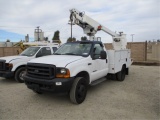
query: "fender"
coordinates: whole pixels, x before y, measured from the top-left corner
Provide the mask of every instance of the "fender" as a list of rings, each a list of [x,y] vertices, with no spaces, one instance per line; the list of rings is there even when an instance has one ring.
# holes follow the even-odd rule
[[[18,64],[13,64],[13,67],[11,71],[15,71],[19,66],[26,65],[28,63],[24,61],[25,62],[16,63]]]
[[[73,68],[67,68],[71,71],[70,72],[71,77],[73,77],[77,75],[79,73],[83,71],[86,71],[89,75],[90,77],[90,70],[87,68],[83,66],[79,66],[81,67],[78,67],[78,69],[76,69],[72,67]]]
[[[10,60],[9,63],[14,60],[20,59],[22,58],[17,58]]]
[[[77,75],[79,73],[83,71],[87,72],[89,74],[89,78],[90,78],[89,82],[91,82],[91,78],[90,69],[88,66],[88,61],[91,59],[89,58],[86,58],[79,60],[71,63],[66,66],[66,69],[67,67],[70,71],[70,76],[73,77]]]

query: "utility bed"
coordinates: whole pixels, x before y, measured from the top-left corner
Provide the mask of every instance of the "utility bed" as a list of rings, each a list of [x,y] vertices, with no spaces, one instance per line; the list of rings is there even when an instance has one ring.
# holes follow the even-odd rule
[[[132,61],[130,57],[131,51],[128,49],[125,50],[109,50],[107,51],[108,55],[109,69],[109,73],[113,74],[118,72],[121,71],[122,65],[125,64],[127,69],[132,63]]]

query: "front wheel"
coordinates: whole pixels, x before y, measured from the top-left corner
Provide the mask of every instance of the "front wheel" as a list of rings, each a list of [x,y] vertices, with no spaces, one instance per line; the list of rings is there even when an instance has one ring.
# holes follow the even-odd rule
[[[15,73],[15,80],[20,83],[23,83],[24,82],[24,78],[23,78],[26,73],[26,68],[24,67],[20,67],[22,68],[18,68]]]
[[[87,84],[86,80],[82,77],[79,77],[75,78],[75,79],[73,83],[72,87],[70,91],[70,99],[73,103],[77,104],[81,104],[85,99],[87,92]]]

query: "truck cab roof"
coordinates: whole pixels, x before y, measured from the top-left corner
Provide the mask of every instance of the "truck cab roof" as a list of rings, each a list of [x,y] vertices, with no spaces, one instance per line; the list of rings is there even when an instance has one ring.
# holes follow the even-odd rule
[[[95,43],[93,44],[97,43],[101,43],[102,45],[102,42],[100,41],[95,41],[87,40],[83,40],[85,41],[81,41],[69,42],[67,43]]]
[[[45,47],[59,47],[55,45],[46,46],[44,45],[42,46],[29,46],[32,47],[42,47],[40,48]]]

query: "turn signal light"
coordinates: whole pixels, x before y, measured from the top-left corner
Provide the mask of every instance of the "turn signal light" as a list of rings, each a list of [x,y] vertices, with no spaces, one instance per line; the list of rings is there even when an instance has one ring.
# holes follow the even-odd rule
[[[13,64],[10,63],[6,63],[6,67],[11,68],[13,67]]]

